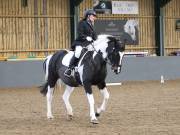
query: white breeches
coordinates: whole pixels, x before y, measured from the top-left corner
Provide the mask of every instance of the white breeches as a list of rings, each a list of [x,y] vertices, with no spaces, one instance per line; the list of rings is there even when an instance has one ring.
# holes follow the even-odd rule
[[[83,49],[82,46],[76,46],[75,49],[75,57],[78,58],[80,57],[82,49]]]

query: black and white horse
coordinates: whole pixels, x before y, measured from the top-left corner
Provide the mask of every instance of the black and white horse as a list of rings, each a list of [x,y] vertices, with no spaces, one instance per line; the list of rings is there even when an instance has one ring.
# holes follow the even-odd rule
[[[53,93],[55,85],[59,78],[66,86],[66,88],[62,97],[64,101],[67,111],[67,116],[71,119],[73,115],[73,110],[71,105],[69,101],[69,98],[74,89],[74,87],[83,86],[85,90],[89,105],[90,109],[90,121],[94,124],[98,123],[97,118],[103,110],[104,112],[109,98],[109,94],[106,85],[105,80],[107,73],[107,63],[111,65],[111,69],[117,74],[120,73],[121,68],[122,64],[122,59],[124,54],[123,52],[125,48],[124,44],[120,43],[116,38],[110,35],[99,35],[97,40],[94,43],[87,46],[86,50],[80,58],[78,65],[75,69],[74,77],[68,77],[64,75],[65,70],[66,70],[71,59],[73,55],[73,51],[61,50],[54,54],[47,57],[44,63],[45,75],[46,82],[43,86],[41,90],[42,94],[46,95],[47,99],[47,118],[53,118],[51,105],[53,97]],[[101,106],[97,110],[95,114],[95,110],[94,105],[95,104],[93,95],[92,90],[92,85],[96,85],[99,89],[103,97],[103,101]]]

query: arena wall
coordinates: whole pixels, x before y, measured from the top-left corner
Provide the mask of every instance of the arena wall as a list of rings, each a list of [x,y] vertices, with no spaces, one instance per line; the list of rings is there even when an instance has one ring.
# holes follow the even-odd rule
[[[22,58],[26,60],[26,58],[43,57],[53,53],[58,50],[64,48],[69,48],[71,39],[70,20],[72,17],[69,10],[69,0],[28,0],[27,5],[23,5],[22,0],[0,0],[0,59],[6,57],[9,59]],[[132,57],[125,57],[123,68],[121,74],[117,76],[112,74],[109,69],[110,73],[107,78],[107,82],[114,82],[140,80],[159,80],[161,75],[163,75],[165,79],[173,79],[180,78],[179,72],[180,62],[179,57],[144,57],[140,58]],[[155,41],[155,17],[156,19],[154,8],[154,0],[138,0],[139,6],[139,15],[111,15],[99,14],[97,19],[118,20],[134,19],[139,21],[139,45],[130,45],[126,46],[126,52],[148,51],[150,55],[155,53],[156,48]],[[6,62],[0,62],[0,87],[13,87],[36,86],[40,85],[43,81],[42,61],[10,61]],[[176,20],[180,19],[180,7],[179,9],[180,1],[178,0],[172,0],[163,8],[164,14],[163,13],[164,27],[164,43],[165,55],[169,55],[171,52],[180,50],[180,31],[175,30],[175,24]],[[93,7],[93,0],[83,0],[79,7],[79,17],[82,18],[84,10]]]
[[[109,83],[117,83],[127,81],[133,81],[154,80],[160,80],[161,76],[163,76],[165,80],[169,80],[180,79],[180,58],[175,56],[169,56],[165,57],[125,57],[123,60],[123,64],[122,71],[120,74],[116,75],[110,70],[110,67],[108,67],[108,73],[107,80],[105,80]],[[43,61],[11,61],[7,62],[0,62],[0,87],[23,87],[40,86],[44,81],[44,74],[42,69],[42,65]]]

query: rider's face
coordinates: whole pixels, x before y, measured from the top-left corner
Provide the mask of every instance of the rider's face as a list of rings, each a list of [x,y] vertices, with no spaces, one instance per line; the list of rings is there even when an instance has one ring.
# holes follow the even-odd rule
[[[90,15],[89,18],[91,22],[94,22],[96,20],[96,16],[92,15]]]

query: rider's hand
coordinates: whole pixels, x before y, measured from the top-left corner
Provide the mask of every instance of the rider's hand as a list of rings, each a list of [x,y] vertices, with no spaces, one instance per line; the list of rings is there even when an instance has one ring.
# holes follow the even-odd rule
[[[86,38],[87,41],[91,42],[93,40],[92,37],[88,36]]]

